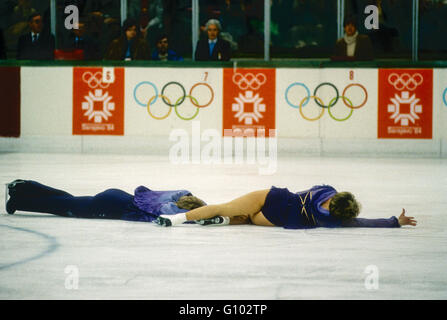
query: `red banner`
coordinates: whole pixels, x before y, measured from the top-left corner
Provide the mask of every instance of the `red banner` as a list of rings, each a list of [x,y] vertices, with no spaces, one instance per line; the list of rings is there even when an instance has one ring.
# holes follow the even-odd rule
[[[268,137],[270,136],[269,129],[275,129],[275,96],[276,74],[275,69],[224,69],[223,102],[223,136],[258,136],[259,132],[266,132],[261,135]]]
[[[75,67],[73,70],[73,135],[124,135],[124,68],[89,68]]]
[[[433,117],[433,70],[403,69],[379,69],[379,90],[378,131],[378,138],[426,139],[432,139]]]

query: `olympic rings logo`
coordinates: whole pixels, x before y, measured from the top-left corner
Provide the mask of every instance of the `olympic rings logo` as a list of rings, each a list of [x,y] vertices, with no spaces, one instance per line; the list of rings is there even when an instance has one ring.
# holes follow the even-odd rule
[[[181,83],[173,81],[166,83],[162,88],[161,92],[159,93],[157,86],[153,83],[149,81],[142,81],[136,85],[133,92],[133,96],[136,103],[141,106],[146,108],[149,115],[156,120],[162,120],[167,118],[171,113],[173,108],[178,117],[183,120],[193,120],[198,114],[200,109],[208,107],[214,99],[214,91],[210,85],[204,82],[195,83],[191,88],[187,95],[184,87]],[[202,104],[199,104],[198,100],[193,96],[193,91],[201,86],[206,88],[210,91],[210,96],[209,100]],[[192,105],[196,106],[196,110],[192,116],[185,116],[179,113],[178,107],[184,103],[187,98],[188,98]],[[156,103],[159,98],[163,103],[169,107],[167,112],[163,115],[159,116],[153,114],[151,107]],[[146,86],[152,87],[154,95],[146,101],[141,101],[137,96],[137,92],[143,91]],[[169,86],[174,86],[180,89],[181,93],[178,97],[174,97],[172,101],[166,92]]]
[[[99,71],[93,74],[92,72],[88,71],[87,71],[83,73],[82,77],[82,81],[88,85],[91,89],[95,89],[99,87],[103,89],[105,89],[109,87],[111,83],[104,83],[102,82],[102,78],[103,76],[101,71]]]
[[[245,90],[250,89],[256,90],[260,89],[260,87],[266,83],[267,79],[266,75],[262,73],[259,73],[255,75],[253,73],[249,73],[245,74],[245,77],[243,74],[236,72],[238,73],[234,73],[232,79],[233,83],[237,85],[241,90]]]
[[[393,73],[389,75],[388,80],[389,84],[391,84],[396,90],[401,91],[405,89],[410,90],[408,91],[413,91],[419,86],[423,83],[423,77],[420,73],[416,73],[412,75],[405,73],[399,76],[397,73]]]
[[[368,102],[368,91],[364,86],[358,83],[353,83],[346,86],[341,96],[336,86],[332,83],[326,82],[320,84],[314,89],[312,96],[308,87],[304,83],[296,82],[289,85],[285,92],[285,98],[287,103],[293,108],[298,109],[303,118],[309,121],[314,121],[319,120],[323,115],[326,108],[329,114],[332,119],[340,122],[348,120],[352,115],[354,110],[361,108]],[[359,87],[363,91],[364,95],[363,101],[357,105],[354,105],[350,98],[347,97],[348,90],[354,87]],[[293,104],[289,98],[289,91],[296,86],[304,88],[307,95],[300,99],[298,104]],[[350,109],[349,114],[344,118],[338,118],[332,113],[331,108],[337,104],[341,99],[345,106]],[[303,108],[308,104],[312,98],[321,109],[320,113],[317,116],[312,118],[304,114]],[[334,96],[326,106],[322,99],[318,95],[318,91],[324,86],[328,86],[334,90]]]

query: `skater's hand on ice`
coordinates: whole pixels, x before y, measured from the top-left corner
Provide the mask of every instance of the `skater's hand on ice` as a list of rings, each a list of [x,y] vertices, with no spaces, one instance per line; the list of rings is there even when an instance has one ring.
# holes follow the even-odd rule
[[[406,217],[405,214],[405,210],[404,208],[401,214],[398,219],[400,226],[409,225],[416,226],[417,222],[418,221],[414,220],[414,217]]]

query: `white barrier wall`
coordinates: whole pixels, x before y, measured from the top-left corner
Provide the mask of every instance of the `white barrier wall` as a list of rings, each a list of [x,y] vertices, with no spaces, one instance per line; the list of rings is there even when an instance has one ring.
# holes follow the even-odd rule
[[[447,155],[447,129],[444,124],[447,120],[447,69],[433,69],[433,96],[432,137],[428,139],[378,139],[380,82],[378,69],[278,69],[264,81],[265,72],[261,69],[241,72],[243,78],[225,76],[222,68],[124,68],[124,120],[124,135],[73,134],[73,109],[76,86],[73,67],[21,67],[21,134],[20,138],[0,138],[1,151],[42,152],[100,152],[123,153],[153,153],[166,152],[173,143],[168,136],[177,128],[191,133],[193,121],[200,124],[200,131],[216,130],[222,137],[224,118],[237,114],[237,101],[245,100],[246,111],[252,115],[250,122],[246,121],[245,126],[274,117],[274,127],[277,131],[279,151],[307,154],[374,155],[392,155],[403,154],[438,157]],[[231,79],[240,88],[239,99],[230,86]],[[86,78],[92,92],[96,92],[94,78]],[[331,102],[335,104],[330,108],[320,108],[316,102],[327,106]],[[119,106],[113,104],[109,111],[112,116]],[[168,105],[162,100],[172,100],[171,105],[180,104],[177,108]],[[179,117],[192,117],[198,111],[194,120],[185,120]],[[148,112],[147,101],[153,99]],[[421,110],[425,112],[429,106],[423,105]],[[311,122],[323,112],[320,119]],[[317,98],[305,98],[316,94]],[[247,102],[249,97],[258,98]],[[105,85],[100,93],[107,91]],[[201,107],[194,107],[193,102]]]
[[[444,157],[447,153],[447,69],[434,69],[434,111],[435,109],[434,116],[434,136],[439,137],[440,141],[440,146],[441,152]]]

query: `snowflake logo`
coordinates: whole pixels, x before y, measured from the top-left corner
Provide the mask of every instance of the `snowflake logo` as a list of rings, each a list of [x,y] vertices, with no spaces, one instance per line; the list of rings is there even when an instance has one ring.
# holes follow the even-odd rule
[[[395,94],[395,97],[391,99],[392,104],[388,104],[388,112],[393,114],[389,118],[394,119],[394,123],[398,123],[400,121],[401,126],[408,126],[410,121],[414,124],[416,120],[421,118],[417,115],[422,113],[422,105],[417,103],[421,100],[417,98],[414,93],[410,98],[408,91],[404,91],[401,95]],[[402,112],[402,104],[406,104],[409,105],[409,112],[406,113]]]
[[[245,125],[252,125],[254,121],[259,122],[259,119],[264,117],[261,113],[264,113],[266,110],[266,105],[262,103],[263,99],[264,98],[260,98],[259,94],[253,95],[253,91],[246,91],[244,96],[241,92],[238,97],[235,97],[235,101],[238,103],[232,103],[232,111],[237,113],[233,116],[238,119],[239,122],[244,122]],[[247,111],[249,105],[253,106],[252,111]]]
[[[82,109],[87,111],[83,114],[88,117],[88,120],[91,120],[93,117],[95,123],[101,123],[103,119],[106,120],[112,115],[111,111],[115,110],[115,103],[111,102],[113,96],[109,96],[108,92],[103,93],[102,89],[94,90],[94,95],[90,90],[87,97],[86,95],[85,98],[86,102],[82,102]],[[102,110],[95,110],[94,108],[95,102],[102,103]]]

